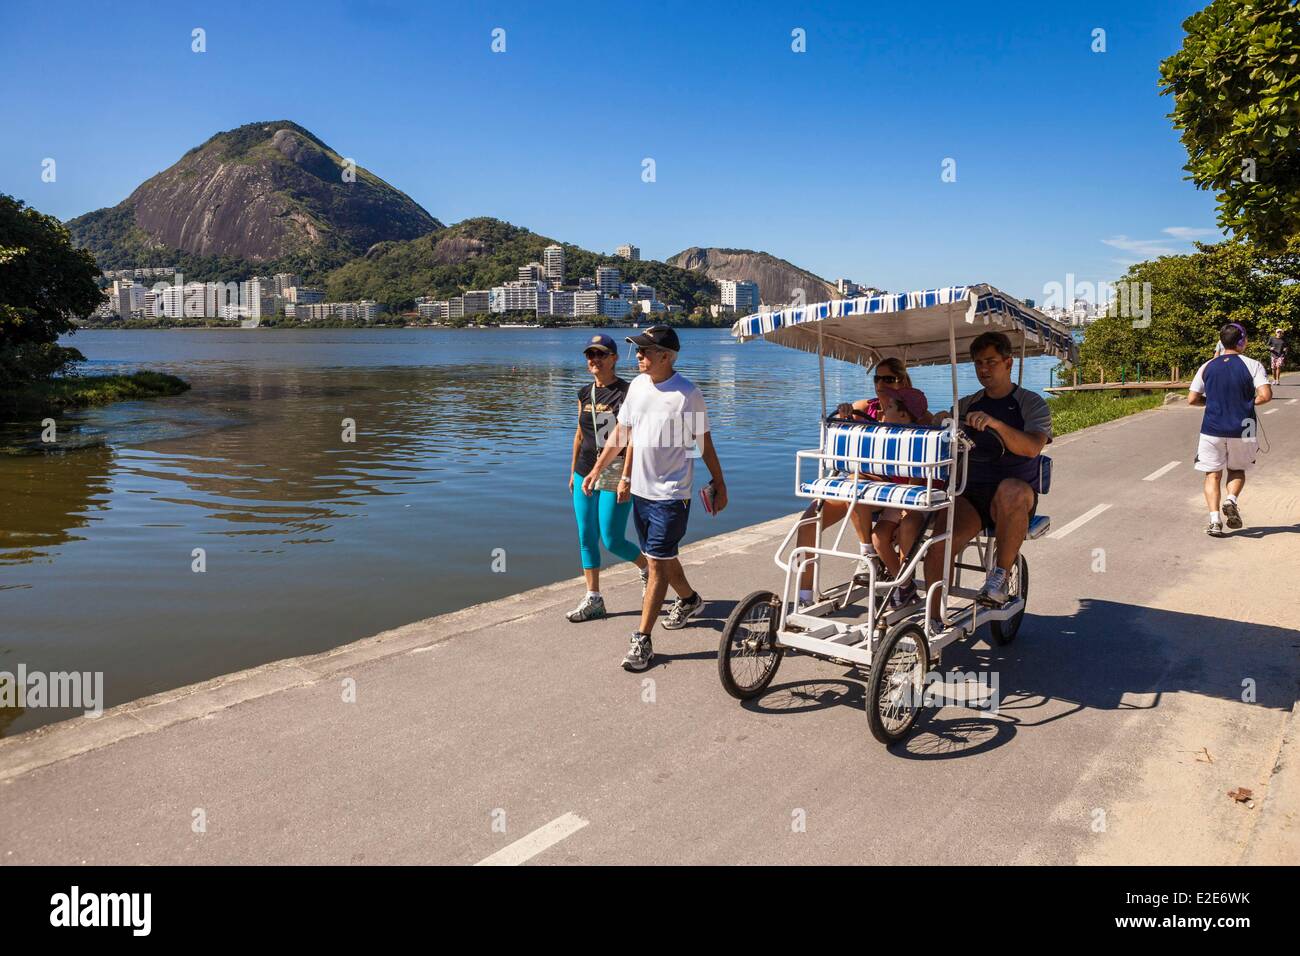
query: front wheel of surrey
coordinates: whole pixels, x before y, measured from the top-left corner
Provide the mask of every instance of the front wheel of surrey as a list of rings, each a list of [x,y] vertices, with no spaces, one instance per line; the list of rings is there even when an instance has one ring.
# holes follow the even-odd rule
[[[995,642],[1002,646],[1010,644],[1018,633],[1025,614],[1029,584],[1028,566],[1025,556],[1021,553],[1011,571],[1008,583],[1008,594],[1011,599],[1021,598],[1025,602],[1017,614],[1003,621],[990,621],[990,632]]]
[[[741,700],[749,700],[761,694],[771,683],[785,650],[776,646],[776,635],[781,601],[772,591],[756,591],[744,598],[735,608],[724,626],[718,653],[718,668],[722,686],[732,696]]]
[[[909,734],[922,712],[925,689],[924,682],[929,660],[929,649],[922,626],[915,621],[901,621],[890,629],[873,659],[867,690],[866,710],[871,731],[876,739],[886,745],[897,743]]]

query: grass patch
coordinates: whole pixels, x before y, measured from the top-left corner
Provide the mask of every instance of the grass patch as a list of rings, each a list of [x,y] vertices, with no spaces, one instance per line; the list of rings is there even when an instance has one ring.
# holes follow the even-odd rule
[[[1058,437],[1083,428],[1099,424],[1160,406],[1164,399],[1164,391],[1135,393],[1131,391],[1105,390],[1066,393],[1058,396],[1049,396],[1048,402],[1052,412],[1053,434]]]
[[[179,394],[191,388],[190,384],[175,376],[152,371],[142,371],[127,375],[77,376],[61,377],[25,386],[19,390],[0,391],[0,412],[56,412],[65,409],[107,404],[118,401],[154,398]]]

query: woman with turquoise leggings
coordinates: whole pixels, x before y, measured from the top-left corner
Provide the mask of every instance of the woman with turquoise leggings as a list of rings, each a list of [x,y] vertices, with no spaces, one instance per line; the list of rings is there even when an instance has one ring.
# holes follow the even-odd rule
[[[583,348],[593,383],[579,390],[578,401],[579,420],[574,437],[569,487],[572,495],[587,592],[580,604],[565,616],[573,623],[604,617],[607,612],[599,588],[600,544],[618,557],[636,564],[640,568],[643,589],[647,580],[647,562],[637,546],[626,538],[626,529],[632,506],[630,494],[622,502],[615,491],[600,490],[588,495],[582,491],[583,480],[594,465],[603,442],[613,429],[618,411],[630,384],[616,375],[617,347],[610,335],[596,334]]]

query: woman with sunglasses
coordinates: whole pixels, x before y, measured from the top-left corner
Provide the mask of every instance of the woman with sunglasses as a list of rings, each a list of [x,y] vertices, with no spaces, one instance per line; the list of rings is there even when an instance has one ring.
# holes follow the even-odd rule
[[[594,382],[578,390],[578,426],[574,435],[569,485],[577,523],[581,559],[588,590],[579,605],[565,616],[574,623],[605,617],[607,612],[599,587],[600,551],[601,542],[613,555],[638,565],[644,591],[648,578],[648,563],[637,546],[626,538],[626,529],[632,506],[631,495],[625,493],[622,501],[616,490],[599,490],[590,495],[582,493],[583,480],[593,468],[602,446],[614,428],[617,414],[627,394],[629,383],[616,375],[617,348],[613,337],[597,333],[585,346],[584,355]],[[616,470],[623,471],[623,461],[619,459]]]
[[[878,571],[884,567],[872,541],[871,509],[865,506],[855,506],[850,514],[847,502],[820,499],[812,502],[803,517],[811,517],[821,510],[823,530],[834,526],[848,514],[859,539],[860,561],[855,571],[855,578],[868,576],[870,562],[878,562]],[[897,358],[884,358],[875,368],[874,383],[876,389],[896,392],[914,388],[904,362]],[[832,418],[853,422],[882,422],[884,418],[881,399],[877,397],[839,405]],[[804,570],[799,587],[799,605],[813,604],[813,568],[810,563]],[[799,527],[798,544],[805,547],[813,546],[816,532],[812,524]],[[930,417],[927,411],[924,420],[917,423],[925,425],[930,424]]]

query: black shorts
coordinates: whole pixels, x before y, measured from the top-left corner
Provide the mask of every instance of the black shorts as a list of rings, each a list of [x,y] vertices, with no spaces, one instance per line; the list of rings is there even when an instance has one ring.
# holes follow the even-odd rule
[[[982,528],[992,528],[996,526],[990,511],[991,502],[999,485],[989,485],[968,485],[960,497],[968,501],[976,510],[980,518]],[[1034,490],[1034,500],[1030,512],[1030,520],[1035,516],[1039,497],[1038,492]]]

